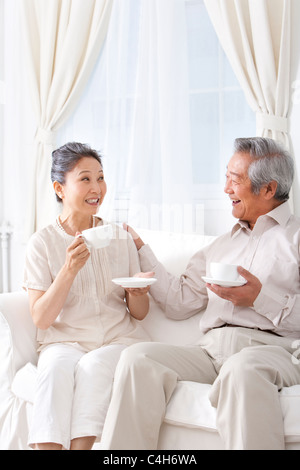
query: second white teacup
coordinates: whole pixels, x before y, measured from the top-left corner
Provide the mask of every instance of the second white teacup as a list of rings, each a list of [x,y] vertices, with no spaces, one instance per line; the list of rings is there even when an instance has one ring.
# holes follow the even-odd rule
[[[82,231],[82,236],[88,248],[92,247],[97,249],[105,247],[109,245],[111,240],[113,236],[113,230],[111,225],[104,225],[95,227]]]
[[[237,265],[213,262],[211,263],[210,264],[210,273],[212,278],[216,280],[230,281],[234,281],[238,280],[239,274],[237,270]]]

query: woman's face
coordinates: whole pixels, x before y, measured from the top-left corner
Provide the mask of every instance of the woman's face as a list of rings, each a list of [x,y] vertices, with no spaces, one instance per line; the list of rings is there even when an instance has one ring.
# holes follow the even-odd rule
[[[67,208],[73,212],[83,213],[89,215],[95,214],[102,203],[107,190],[106,184],[102,167],[96,159],[92,157],[82,157],[73,169],[66,174],[65,184],[61,185],[61,194],[57,191],[63,202],[64,208]]]

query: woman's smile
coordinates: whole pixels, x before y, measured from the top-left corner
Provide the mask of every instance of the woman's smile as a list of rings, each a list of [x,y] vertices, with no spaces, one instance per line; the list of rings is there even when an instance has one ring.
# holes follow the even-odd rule
[[[90,205],[94,206],[98,206],[100,201],[100,198],[89,198],[91,199],[86,199],[86,202]]]

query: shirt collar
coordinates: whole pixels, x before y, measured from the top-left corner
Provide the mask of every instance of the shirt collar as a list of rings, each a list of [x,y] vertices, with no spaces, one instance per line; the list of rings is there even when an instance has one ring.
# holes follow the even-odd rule
[[[288,201],[286,201],[268,213],[263,215],[258,218],[258,220],[264,218],[268,217],[271,218],[280,225],[285,226],[290,218],[291,214],[290,206]],[[232,238],[239,230],[243,229],[247,231],[251,232],[247,222],[240,220],[233,226],[231,233]]]
[[[285,226],[290,218],[291,214],[290,206],[288,200],[280,205],[276,208],[269,212],[269,213],[265,215],[272,218],[280,225]]]

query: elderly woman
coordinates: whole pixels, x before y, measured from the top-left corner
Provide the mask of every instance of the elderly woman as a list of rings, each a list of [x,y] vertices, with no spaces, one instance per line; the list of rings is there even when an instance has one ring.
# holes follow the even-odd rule
[[[37,387],[29,439],[29,445],[37,449],[90,449],[95,441],[100,438],[110,397],[114,371],[121,352],[129,344],[149,340],[138,321],[147,316],[149,305],[148,288],[126,290],[113,284],[111,280],[115,277],[132,276],[141,271],[137,252],[130,234],[113,224],[113,238],[109,246],[101,249],[88,248],[80,235],[83,230],[102,225],[104,220],[95,216],[107,192],[100,155],[88,146],[77,143],[69,143],[53,152],[51,176],[56,197],[62,204],[62,211],[56,221],[33,235],[29,241],[26,258],[24,287],[28,290],[31,314],[36,327],[39,354]]]

